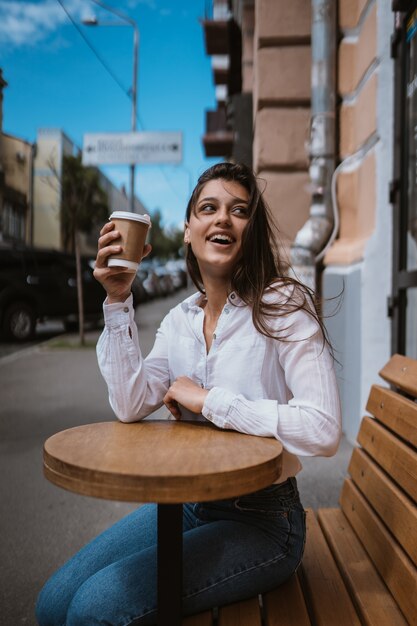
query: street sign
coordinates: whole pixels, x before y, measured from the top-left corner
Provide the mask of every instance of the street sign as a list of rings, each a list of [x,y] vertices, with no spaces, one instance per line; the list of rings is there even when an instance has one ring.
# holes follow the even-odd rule
[[[136,164],[161,164],[165,163],[176,164],[180,163],[182,159],[182,132],[126,132],[124,133],[97,133],[84,135],[82,158],[82,164],[87,165]]]

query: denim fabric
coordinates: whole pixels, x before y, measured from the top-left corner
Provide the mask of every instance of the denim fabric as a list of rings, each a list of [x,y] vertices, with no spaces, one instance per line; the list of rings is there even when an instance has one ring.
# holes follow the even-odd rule
[[[295,477],[285,482],[238,498],[207,503],[185,504],[183,516],[183,550],[184,554],[183,581],[183,612],[187,615],[263,593],[288,579],[300,563],[305,543],[305,513],[300,503]],[[36,609],[39,626],[143,626],[156,623],[156,567],[157,505],[144,505],[117,523],[88,544],[50,578],[40,593]]]

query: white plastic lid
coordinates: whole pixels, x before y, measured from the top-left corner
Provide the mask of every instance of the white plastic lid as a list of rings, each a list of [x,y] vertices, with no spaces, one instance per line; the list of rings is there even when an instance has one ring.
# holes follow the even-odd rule
[[[124,219],[138,221],[146,224],[151,228],[151,223],[150,216],[147,214],[141,215],[136,213],[125,211],[115,211],[110,215],[109,220],[114,219]]]

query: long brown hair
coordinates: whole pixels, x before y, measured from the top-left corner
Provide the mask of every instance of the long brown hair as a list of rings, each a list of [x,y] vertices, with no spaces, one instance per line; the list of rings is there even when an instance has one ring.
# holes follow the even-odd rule
[[[290,268],[280,252],[277,243],[278,230],[260,190],[255,175],[247,166],[237,163],[222,162],[207,169],[199,178],[188,203],[186,213],[186,220],[188,224],[204,185],[211,180],[220,179],[239,183],[248,191],[249,197],[248,204],[249,218],[243,234],[241,254],[235,266],[231,280],[231,289],[236,292],[243,302],[251,307],[253,323],[257,331],[268,337],[283,340],[291,340],[284,334],[286,327],[279,335],[273,330],[267,320],[302,309],[316,320],[322,331],[323,341],[330,346],[326,331],[318,312],[317,300],[312,290],[290,275]],[[199,291],[204,293],[204,286],[198,263],[191,246],[186,245],[186,262],[191,279]],[[279,304],[265,300],[265,292],[268,288],[280,292]]]

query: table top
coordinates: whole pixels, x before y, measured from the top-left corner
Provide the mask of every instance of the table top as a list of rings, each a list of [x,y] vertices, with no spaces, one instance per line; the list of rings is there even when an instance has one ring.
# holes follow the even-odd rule
[[[207,501],[228,498],[252,492],[267,486],[276,481],[281,472],[282,444],[275,439],[241,434],[234,431],[221,430],[208,422],[185,422],[177,421],[145,420],[137,423],[103,422],[74,427],[51,436],[44,444],[44,474],[52,483],[79,494],[108,499],[137,502],[177,503],[191,501]]]

